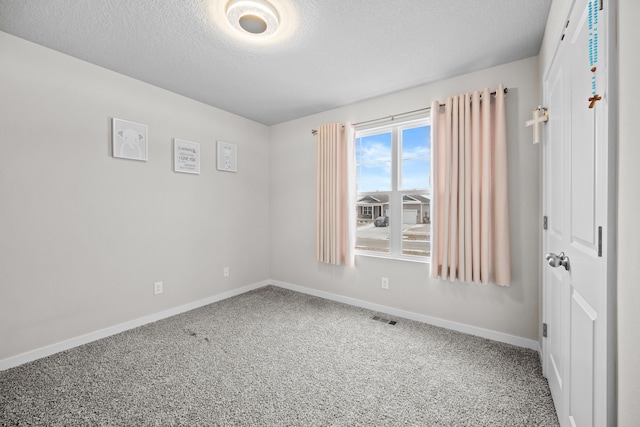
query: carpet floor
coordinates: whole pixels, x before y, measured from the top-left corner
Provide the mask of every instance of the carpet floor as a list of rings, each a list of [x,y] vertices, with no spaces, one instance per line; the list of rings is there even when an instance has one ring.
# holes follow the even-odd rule
[[[559,426],[537,352],[400,318],[395,325],[371,319],[374,315],[390,316],[271,286],[266,287],[0,372],[0,425],[84,426],[89,425],[146,426],[448,426]]]

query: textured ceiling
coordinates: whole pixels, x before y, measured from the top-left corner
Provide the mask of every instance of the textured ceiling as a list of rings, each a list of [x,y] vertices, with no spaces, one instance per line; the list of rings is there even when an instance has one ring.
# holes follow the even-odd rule
[[[275,36],[265,41],[250,40],[236,33],[225,20],[224,9],[229,0],[0,0],[0,30],[256,121],[271,125],[392,92],[536,55],[539,51],[551,0],[269,0],[281,14],[282,26]]]

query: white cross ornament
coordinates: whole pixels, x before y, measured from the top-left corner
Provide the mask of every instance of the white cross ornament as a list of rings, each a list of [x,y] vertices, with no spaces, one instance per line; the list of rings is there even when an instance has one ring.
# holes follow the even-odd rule
[[[539,106],[533,111],[533,119],[525,122],[525,127],[534,126],[533,133],[533,143],[536,144],[540,142],[540,127],[541,123],[548,121],[548,114],[546,108],[541,108],[543,107]]]

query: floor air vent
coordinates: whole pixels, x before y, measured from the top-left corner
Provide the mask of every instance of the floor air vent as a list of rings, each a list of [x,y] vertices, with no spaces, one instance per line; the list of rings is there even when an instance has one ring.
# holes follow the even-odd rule
[[[377,316],[373,316],[372,319],[373,320],[388,324],[392,325],[396,325],[397,321],[395,321],[387,319]]]

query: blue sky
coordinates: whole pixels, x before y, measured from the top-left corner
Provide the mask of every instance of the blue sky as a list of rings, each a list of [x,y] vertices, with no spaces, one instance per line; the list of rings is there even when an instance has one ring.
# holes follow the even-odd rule
[[[356,139],[356,155],[358,188],[358,192],[373,191],[391,191],[391,162],[392,148],[391,133],[387,132]],[[430,137],[430,127],[425,126],[415,128],[405,129],[402,133],[402,189],[429,188],[431,144]]]

